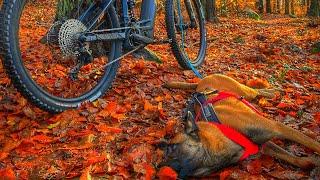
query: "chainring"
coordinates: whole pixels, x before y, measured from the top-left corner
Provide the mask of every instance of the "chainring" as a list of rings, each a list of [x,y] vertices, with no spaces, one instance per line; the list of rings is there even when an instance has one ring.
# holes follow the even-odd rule
[[[60,29],[58,39],[59,37],[59,45],[62,52],[64,56],[74,56],[78,55],[77,48],[78,50],[79,45],[78,40],[76,35],[80,33],[85,32],[87,29],[87,27],[80,21],[76,19],[68,19],[62,24]]]

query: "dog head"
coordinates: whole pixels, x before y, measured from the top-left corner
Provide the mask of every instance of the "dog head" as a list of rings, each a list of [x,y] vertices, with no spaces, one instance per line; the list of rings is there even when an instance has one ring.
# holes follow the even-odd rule
[[[165,146],[162,146],[164,150],[165,158],[161,166],[169,166],[175,170],[179,175],[180,178],[184,178],[190,176],[205,176],[209,174],[233,163],[237,162],[240,156],[239,151],[241,151],[240,147],[233,143],[227,138],[214,126],[207,122],[201,122],[195,123],[192,113],[188,112],[184,124],[185,126],[184,131],[176,135],[173,139],[168,142],[163,144]]]

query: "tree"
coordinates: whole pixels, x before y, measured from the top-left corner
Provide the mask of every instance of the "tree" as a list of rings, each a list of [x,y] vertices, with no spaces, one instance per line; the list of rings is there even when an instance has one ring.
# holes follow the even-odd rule
[[[291,0],[291,5],[290,3],[291,7],[290,5],[291,13],[289,14],[294,15],[295,15],[295,4],[294,0]]]
[[[281,4],[281,0],[276,0],[276,13],[280,13],[281,9],[280,11]]]
[[[285,14],[289,15],[287,14],[291,13],[289,11],[289,3],[290,5],[289,0],[285,0]]]
[[[214,23],[218,22],[216,7],[216,0],[202,0],[203,7],[205,7],[206,20],[209,22],[216,22]]]
[[[311,0],[310,6],[308,10],[308,16],[313,17],[319,17],[320,15],[320,5],[319,0]]]
[[[267,13],[271,13],[272,12],[271,7],[271,0],[266,0],[266,11]]]
[[[262,0],[257,0],[256,5],[257,3],[257,8],[259,11],[259,13],[263,13],[264,11],[264,1]]]

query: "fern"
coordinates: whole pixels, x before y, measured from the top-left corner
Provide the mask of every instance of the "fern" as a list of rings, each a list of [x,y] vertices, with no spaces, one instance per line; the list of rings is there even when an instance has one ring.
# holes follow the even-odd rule
[[[78,12],[80,13],[82,9],[86,7],[91,3],[94,1],[92,0],[60,0],[58,1],[57,14],[57,18],[61,20],[62,19],[70,18],[75,14]]]

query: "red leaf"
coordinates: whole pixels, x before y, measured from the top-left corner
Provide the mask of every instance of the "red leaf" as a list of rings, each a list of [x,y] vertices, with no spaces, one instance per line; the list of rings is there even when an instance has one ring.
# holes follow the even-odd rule
[[[258,159],[251,161],[247,166],[247,171],[251,174],[252,174],[256,175],[261,173],[262,171],[262,164],[260,160]]]
[[[224,180],[229,179],[230,176],[233,171],[234,170],[229,169],[227,169],[223,171],[220,173],[220,180]]]
[[[108,126],[105,124],[101,124],[94,126],[96,127],[98,131],[108,133],[121,133],[122,131],[122,129],[120,128],[112,127]]]
[[[17,179],[15,174],[13,170],[11,169],[13,168],[8,168],[10,167],[3,169],[0,170],[0,175],[1,179],[9,180],[13,180]]]
[[[158,173],[157,176],[158,176],[160,180],[176,180],[178,176],[177,174],[172,168],[168,167],[162,167]]]
[[[278,108],[283,109],[288,108],[292,107],[290,106],[292,105],[285,103],[282,102],[278,104],[277,107]]]
[[[155,171],[154,167],[147,163],[144,163],[143,166],[145,170],[145,179],[148,180],[152,180],[155,173]]]
[[[36,141],[40,143],[44,143],[45,144],[50,143],[54,140],[52,138],[45,135],[35,135],[37,136],[33,136],[32,139],[32,140]]]
[[[106,157],[104,156],[92,156],[88,158],[87,161],[87,165],[92,165],[100,162],[104,162],[106,159]]]
[[[105,111],[106,109],[109,113],[116,112],[117,108],[117,103],[115,102],[111,102],[106,106]]]

